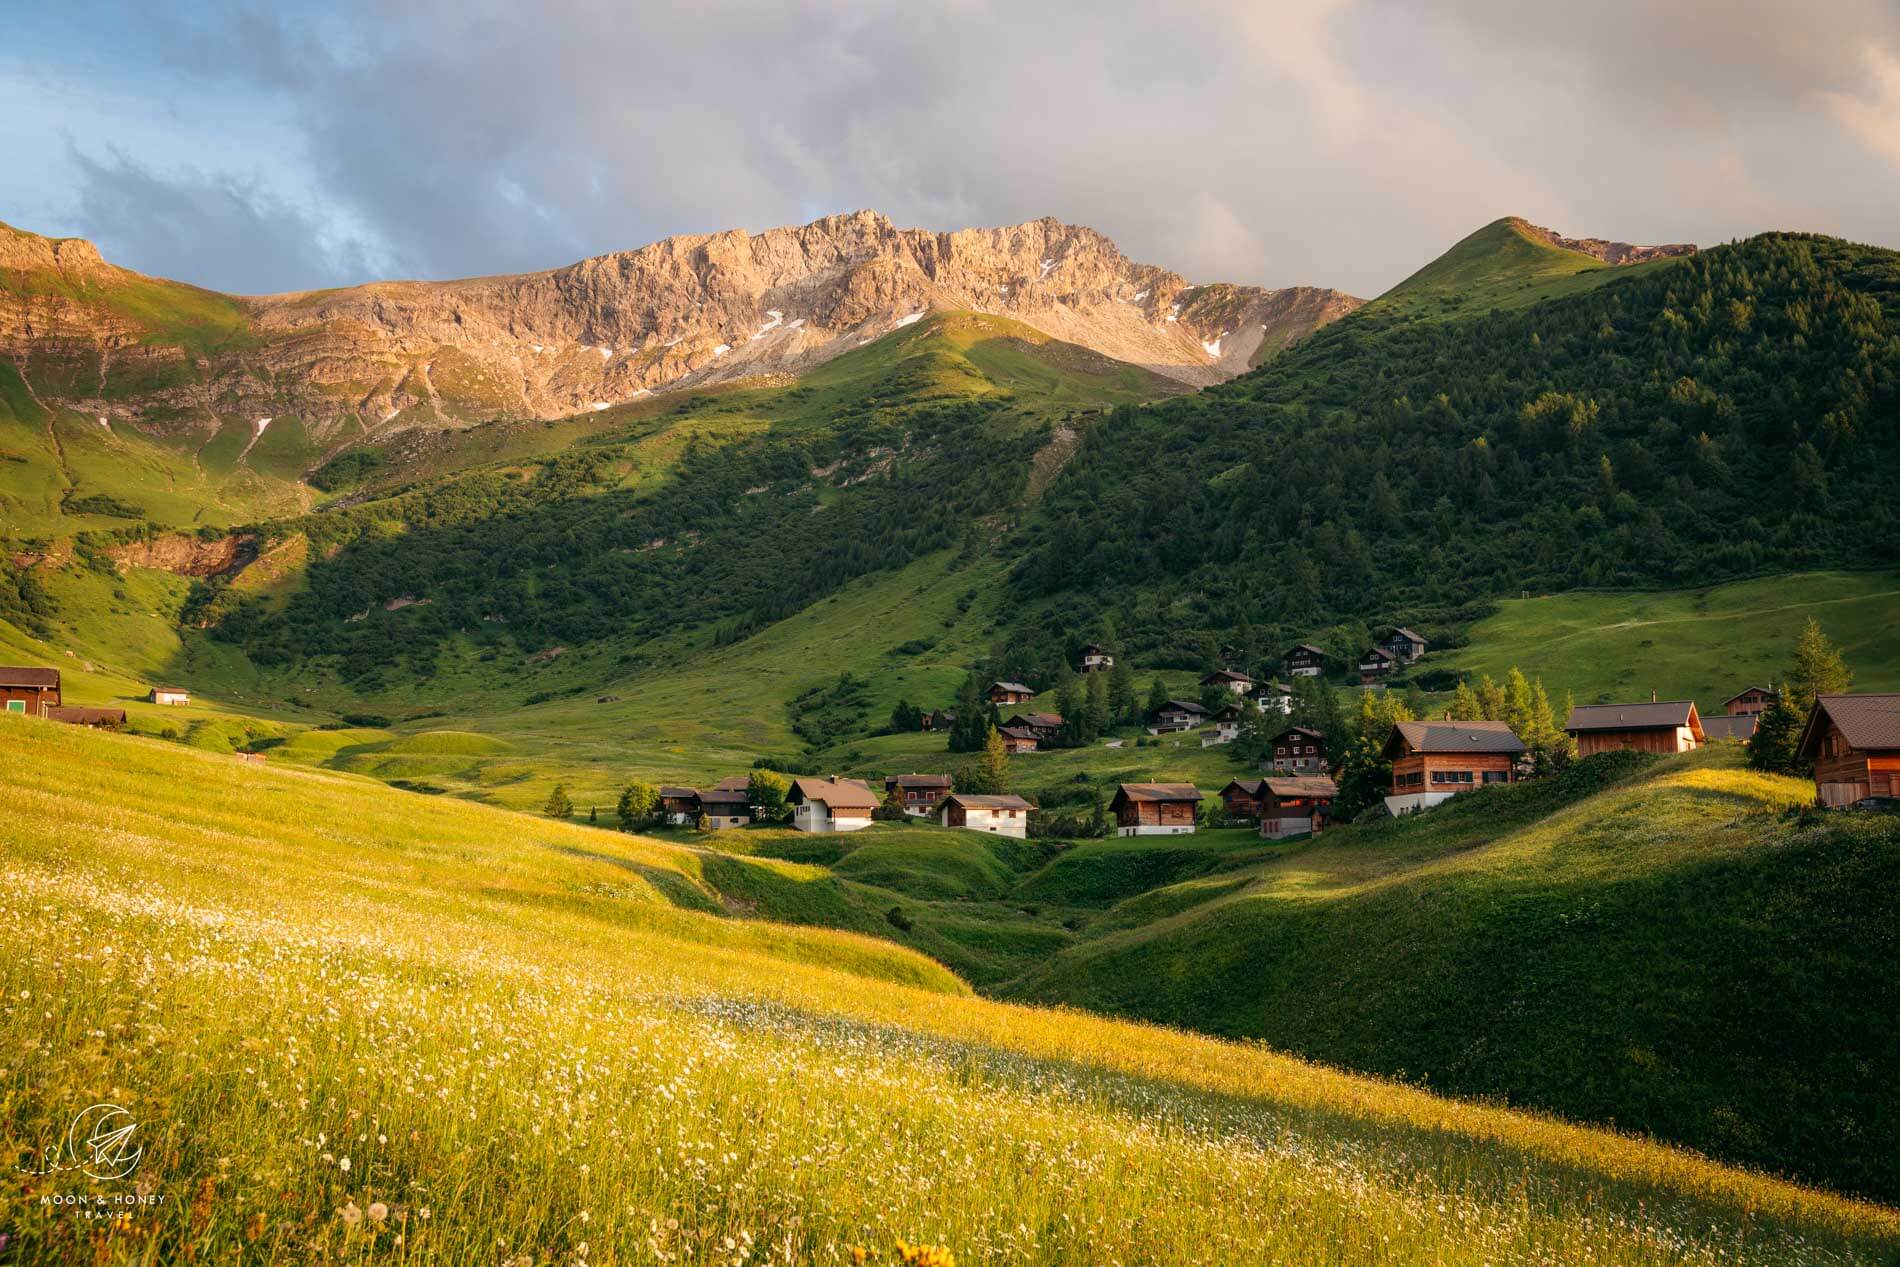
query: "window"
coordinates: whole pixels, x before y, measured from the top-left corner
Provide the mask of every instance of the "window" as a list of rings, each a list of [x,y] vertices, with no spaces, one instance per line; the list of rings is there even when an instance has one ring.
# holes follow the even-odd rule
[[[1508,781],[1509,775],[1507,771],[1485,771],[1483,774],[1483,782],[1488,784]]]
[[[26,711],[26,705],[24,700],[9,700],[7,703],[7,712],[14,714],[24,714]]]
[[[1473,780],[1473,772],[1466,770],[1462,771],[1454,770],[1435,770],[1430,773],[1433,784],[1471,784]]]

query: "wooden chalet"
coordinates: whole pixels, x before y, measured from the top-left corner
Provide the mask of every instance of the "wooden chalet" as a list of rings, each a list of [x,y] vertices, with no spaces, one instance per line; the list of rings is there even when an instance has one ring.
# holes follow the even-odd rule
[[[1114,654],[1099,644],[1090,643],[1082,647],[1079,656],[1078,670],[1082,673],[1100,672],[1112,670],[1115,663]]]
[[[1271,769],[1278,773],[1291,773],[1323,771],[1327,768],[1324,734],[1318,730],[1303,726],[1293,726],[1285,730],[1272,741]]]
[[[709,789],[700,789],[697,793],[701,812],[713,828],[720,829],[744,826],[752,822],[753,814],[747,781],[741,778],[737,787],[731,786],[735,780],[722,780],[719,786]]]
[[[1202,746],[1207,747],[1232,742],[1238,739],[1243,715],[1243,706],[1238,703],[1226,706],[1213,715],[1214,731],[1202,737]]]
[[[955,726],[958,714],[955,709],[939,709],[923,714],[920,723],[920,730],[927,731],[949,730]]]
[[[697,788],[663,785],[659,788],[660,812],[665,822],[674,825],[691,825],[697,818],[700,808]]]
[[[903,802],[907,813],[920,816],[931,814],[943,798],[951,792],[953,780],[948,774],[912,774],[887,776],[885,783],[886,794],[897,793]]]
[[[183,688],[169,687],[152,687],[148,700],[155,705],[174,706],[181,706],[190,704],[190,693]]]
[[[987,699],[994,705],[1014,705],[1029,702],[1037,693],[1025,684],[1007,681],[995,681],[987,689]]]
[[[952,792],[942,800],[938,813],[941,824],[947,827],[986,832],[1022,839],[1027,837],[1028,815],[1035,807],[1033,803],[1017,795],[984,795]]]
[[[1283,669],[1289,677],[1316,677],[1323,673],[1327,657],[1323,650],[1310,644],[1300,644],[1289,650],[1282,658]]]
[[[1040,737],[1035,731],[1026,728],[1007,725],[997,728],[1007,753],[1012,755],[1032,753],[1039,751]]]
[[[872,825],[872,813],[881,801],[878,795],[863,781],[834,777],[801,777],[794,780],[787,794],[787,802],[793,809],[793,827],[797,830],[811,832],[841,832],[859,830]]]
[[[1227,818],[1253,820],[1259,817],[1265,779],[1234,779],[1219,792]]]
[[[48,709],[61,705],[61,673],[57,668],[30,666],[0,666],[0,712],[44,718]]]
[[[1727,715],[1758,715],[1780,700],[1779,692],[1767,687],[1750,686],[1724,702],[1724,710]]]
[[[1172,699],[1157,713],[1153,723],[1148,727],[1149,733],[1157,735],[1186,731],[1207,720],[1208,711],[1196,702]]]
[[[1400,627],[1392,630],[1378,645],[1398,662],[1408,664],[1420,658],[1425,654],[1428,645],[1425,639],[1409,628]]]
[[[1283,715],[1290,715],[1292,708],[1292,689],[1278,680],[1257,684],[1246,696],[1260,712],[1265,713],[1277,711]]]
[[[1200,679],[1199,685],[1206,687],[1218,687],[1228,690],[1237,695],[1244,695],[1257,685],[1256,680],[1244,673],[1220,668]]]
[[[1305,834],[1316,834],[1324,828],[1338,790],[1333,779],[1324,775],[1268,777],[1262,780],[1259,814],[1259,833],[1264,837],[1276,839]]]
[[[1579,756],[1586,757],[1598,752],[1626,749],[1659,753],[1690,751],[1707,740],[1694,701],[1653,701],[1645,703],[1575,706],[1565,724],[1566,732],[1577,740]]]
[[[1726,740],[1745,741],[1753,737],[1759,717],[1755,714],[1714,715],[1701,720],[1706,740],[1712,742]]]
[[[100,729],[119,729],[127,723],[127,714],[123,708],[57,705],[47,708],[45,715],[48,720]]]
[[[1392,792],[1384,801],[1394,815],[1430,808],[1456,794],[1481,786],[1516,781],[1516,761],[1527,751],[1525,746],[1504,721],[1444,721],[1405,721],[1396,725],[1381,754],[1393,764]]]
[[[1110,806],[1116,820],[1118,836],[1192,834],[1196,829],[1196,813],[1203,793],[1192,784],[1124,783],[1119,786]]]
[[[1015,713],[1003,723],[1007,727],[1028,731],[1041,740],[1054,739],[1062,730],[1065,723],[1064,718],[1057,714],[1041,712]]]
[[[1801,760],[1813,763],[1818,800],[1828,807],[1846,806],[1867,797],[1900,797],[1900,693],[1820,695],[1800,740],[1798,754]]]
[[[1361,656],[1357,666],[1362,685],[1372,684],[1390,675],[1401,667],[1402,661],[1382,646],[1374,646]]]

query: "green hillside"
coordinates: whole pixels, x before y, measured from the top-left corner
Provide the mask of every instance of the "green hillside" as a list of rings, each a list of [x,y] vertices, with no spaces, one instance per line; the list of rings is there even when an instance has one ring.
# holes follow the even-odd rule
[[[1013,997],[1065,1003],[1264,1041],[1321,1061],[1415,1080],[1443,1092],[1493,1097],[1684,1142],[1716,1156],[1894,1200],[1900,1187],[1887,1125],[1896,1115],[1892,1055],[1900,1041],[1900,990],[1890,969],[1900,940],[1900,818],[1788,813],[1812,800],[1811,783],[1744,772],[1736,746],[1666,759],[1595,757],[1554,782],[1474,793],[1418,818],[1334,829],[1246,869],[1129,896],[1132,916],[1108,907],[1109,932],[1065,947],[1005,989]]]
[[[93,1186],[163,1196],[122,1223],[95,1224],[39,1199],[69,1190],[61,1174],[22,1177],[0,1202],[22,1260],[43,1263],[356,1260],[594,1262],[848,1262],[862,1245],[889,1262],[899,1240],[941,1246],[963,1262],[1194,1261],[1741,1263],[1881,1264],[1900,1249],[1896,1215],[1625,1137],[1332,1072],[1250,1045],[970,998],[927,961],[866,939],[733,918],[704,908],[704,853],[452,803],[418,815],[413,797],[345,776],[263,768],[167,745],[0,717],[0,992],[0,1042],[29,1055],[0,1070],[6,1147],[32,1159],[82,1105],[107,1094],[137,1122],[138,1175]]]
[[[1525,307],[1545,300],[1582,293],[1633,270],[1613,267],[1587,254],[1555,246],[1534,233],[1522,219],[1509,216],[1485,226],[1454,245],[1446,253],[1367,305],[1362,314],[1374,319],[1401,318],[1443,319]],[[1634,267],[1635,271],[1669,266],[1678,261],[1672,258]]]

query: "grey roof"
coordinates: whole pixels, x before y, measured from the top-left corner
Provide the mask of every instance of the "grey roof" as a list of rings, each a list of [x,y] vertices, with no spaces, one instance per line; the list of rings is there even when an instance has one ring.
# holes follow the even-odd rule
[[[85,706],[53,706],[47,710],[47,719],[57,722],[84,725],[124,725],[127,720],[126,712],[121,708]]]
[[[949,788],[952,783],[952,776],[943,774],[914,774],[888,776],[885,781],[887,787],[919,788],[934,787]]]
[[[1526,751],[1525,746],[1504,721],[1452,721],[1398,722],[1386,745],[1389,752],[1401,737],[1413,752],[1442,754],[1459,753],[1517,754]]]
[[[732,805],[749,806],[748,792],[743,789],[716,789],[703,789],[698,792],[698,797],[703,805]]]
[[[1811,758],[1819,740],[1821,719],[1824,715],[1839,728],[1848,744],[1855,749],[1879,751],[1900,750],[1900,694],[1821,695],[1801,740],[1800,753],[1804,759]]]
[[[1315,728],[1302,725],[1294,725],[1286,728],[1274,737],[1274,743],[1293,734],[1302,734],[1323,742],[1324,736],[1323,732]]]
[[[1411,641],[1423,644],[1427,641],[1420,635],[1408,628],[1398,626],[1389,637],[1396,636],[1403,636]]]
[[[1752,714],[1712,716],[1703,720],[1702,725],[1706,739],[1711,741],[1726,739],[1744,740],[1751,737],[1756,729],[1757,717]]]
[[[1694,702],[1690,700],[1575,706],[1566,723],[1566,730],[1573,733],[1581,731],[1609,731],[1651,729],[1671,729],[1690,725],[1695,712]]]
[[[1325,659],[1325,651],[1311,644],[1298,644],[1285,654],[1290,657],[1296,653],[1304,651]]]
[[[1724,701],[1724,706],[1733,702],[1752,692],[1758,692],[1779,699],[1779,694],[1774,688],[1767,686],[1751,685],[1744,688]]]
[[[939,802],[940,807],[954,802],[969,808],[1014,809],[1035,809],[1034,803],[1014,794],[1000,795],[953,793]]]
[[[60,684],[60,672],[57,668],[20,666],[0,666],[0,687],[57,688]]]
[[[1172,710],[1181,711],[1193,714],[1205,715],[1207,710],[1196,702],[1176,699],[1170,699],[1165,707],[1160,711],[1164,712]]]
[[[1163,801],[1200,800],[1203,795],[1199,788],[1191,784],[1137,783],[1124,783],[1119,786],[1118,795],[1137,801]]]
[[[697,798],[698,794],[696,789],[689,787],[662,785],[658,791],[662,798],[676,799]]]
[[[1255,680],[1245,673],[1226,669],[1219,669],[1207,675],[1200,680],[1203,685],[1211,685],[1235,682],[1253,683]]]
[[[1020,724],[1034,728],[1059,728],[1064,724],[1064,720],[1059,714],[1039,712],[1013,714],[1006,724]]]
[[[1259,779],[1242,779],[1236,778],[1221,789],[1221,794],[1225,795],[1229,789],[1237,788],[1248,795],[1258,797],[1264,789],[1265,780]]]
[[[1035,693],[1031,688],[1018,682],[1004,681],[1000,680],[992,683],[989,689],[994,690],[1000,687],[1007,691],[1031,694]]]

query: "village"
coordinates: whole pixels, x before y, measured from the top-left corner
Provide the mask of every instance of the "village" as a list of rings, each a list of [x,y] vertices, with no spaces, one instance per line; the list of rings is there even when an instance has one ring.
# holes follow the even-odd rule
[[[1201,697],[1152,699],[1140,725],[1144,744],[1196,740],[1202,749],[1238,744],[1244,733],[1264,739],[1256,771],[1211,790],[1189,782],[1118,782],[1086,827],[1067,819],[1076,834],[1186,836],[1210,826],[1249,827],[1264,839],[1288,840],[1316,835],[1334,821],[1344,759],[1335,735],[1295,720],[1296,685],[1339,669],[1370,694],[1428,654],[1428,640],[1402,625],[1393,629],[1349,666],[1336,666],[1321,647],[1300,642],[1277,659],[1279,677],[1257,678],[1238,668],[1219,668],[1200,678]],[[1018,839],[1050,834],[1034,799],[1005,790],[1004,764],[1036,755],[1070,734],[1065,716],[1028,707],[1043,693],[1018,680],[995,680],[981,693],[987,709],[979,728],[996,770],[892,773],[880,780],[839,774],[782,776],[763,770],[726,777],[707,787],[664,784],[650,790],[644,813],[622,807],[621,822],[713,832],[765,824],[811,833],[854,832],[880,821],[919,822]],[[1448,708],[1441,717],[1395,720],[1377,754],[1382,782],[1376,804],[1351,806],[1351,813],[1399,816],[1427,811],[1464,792],[1535,778],[1541,771],[1530,743],[1507,720],[1454,718]],[[1798,739],[1797,758],[1812,769],[1819,805],[1900,806],[1900,694],[1842,694],[1817,697]],[[1655,699],[1574,705],[1560,726],[1568,758],[1622,750],[1664,754],[1690,751],[1716,742],[1746,742],[1781,697],[1772,686],[1748,685],[1726,699],[1722,714],[1703,717],[1694,701]],[[57,667],[0,665],[0,714],[115,730],[128,724],[124,707],[67,702]],[[1113,673],[1117,654],[1109,647],[1089,642],[1073,656],[1076,674]],[[950,731],[958,725],[958,710],[945,708],[917,714],[918,730]],[[143,701],[163,708],[188,705],[192,696],[182,687],[153,686]],[[1130,741],[1110,737],[1101,746],[1115,750]],[[239,760],[261,763],[263,754],[239,752]]]

